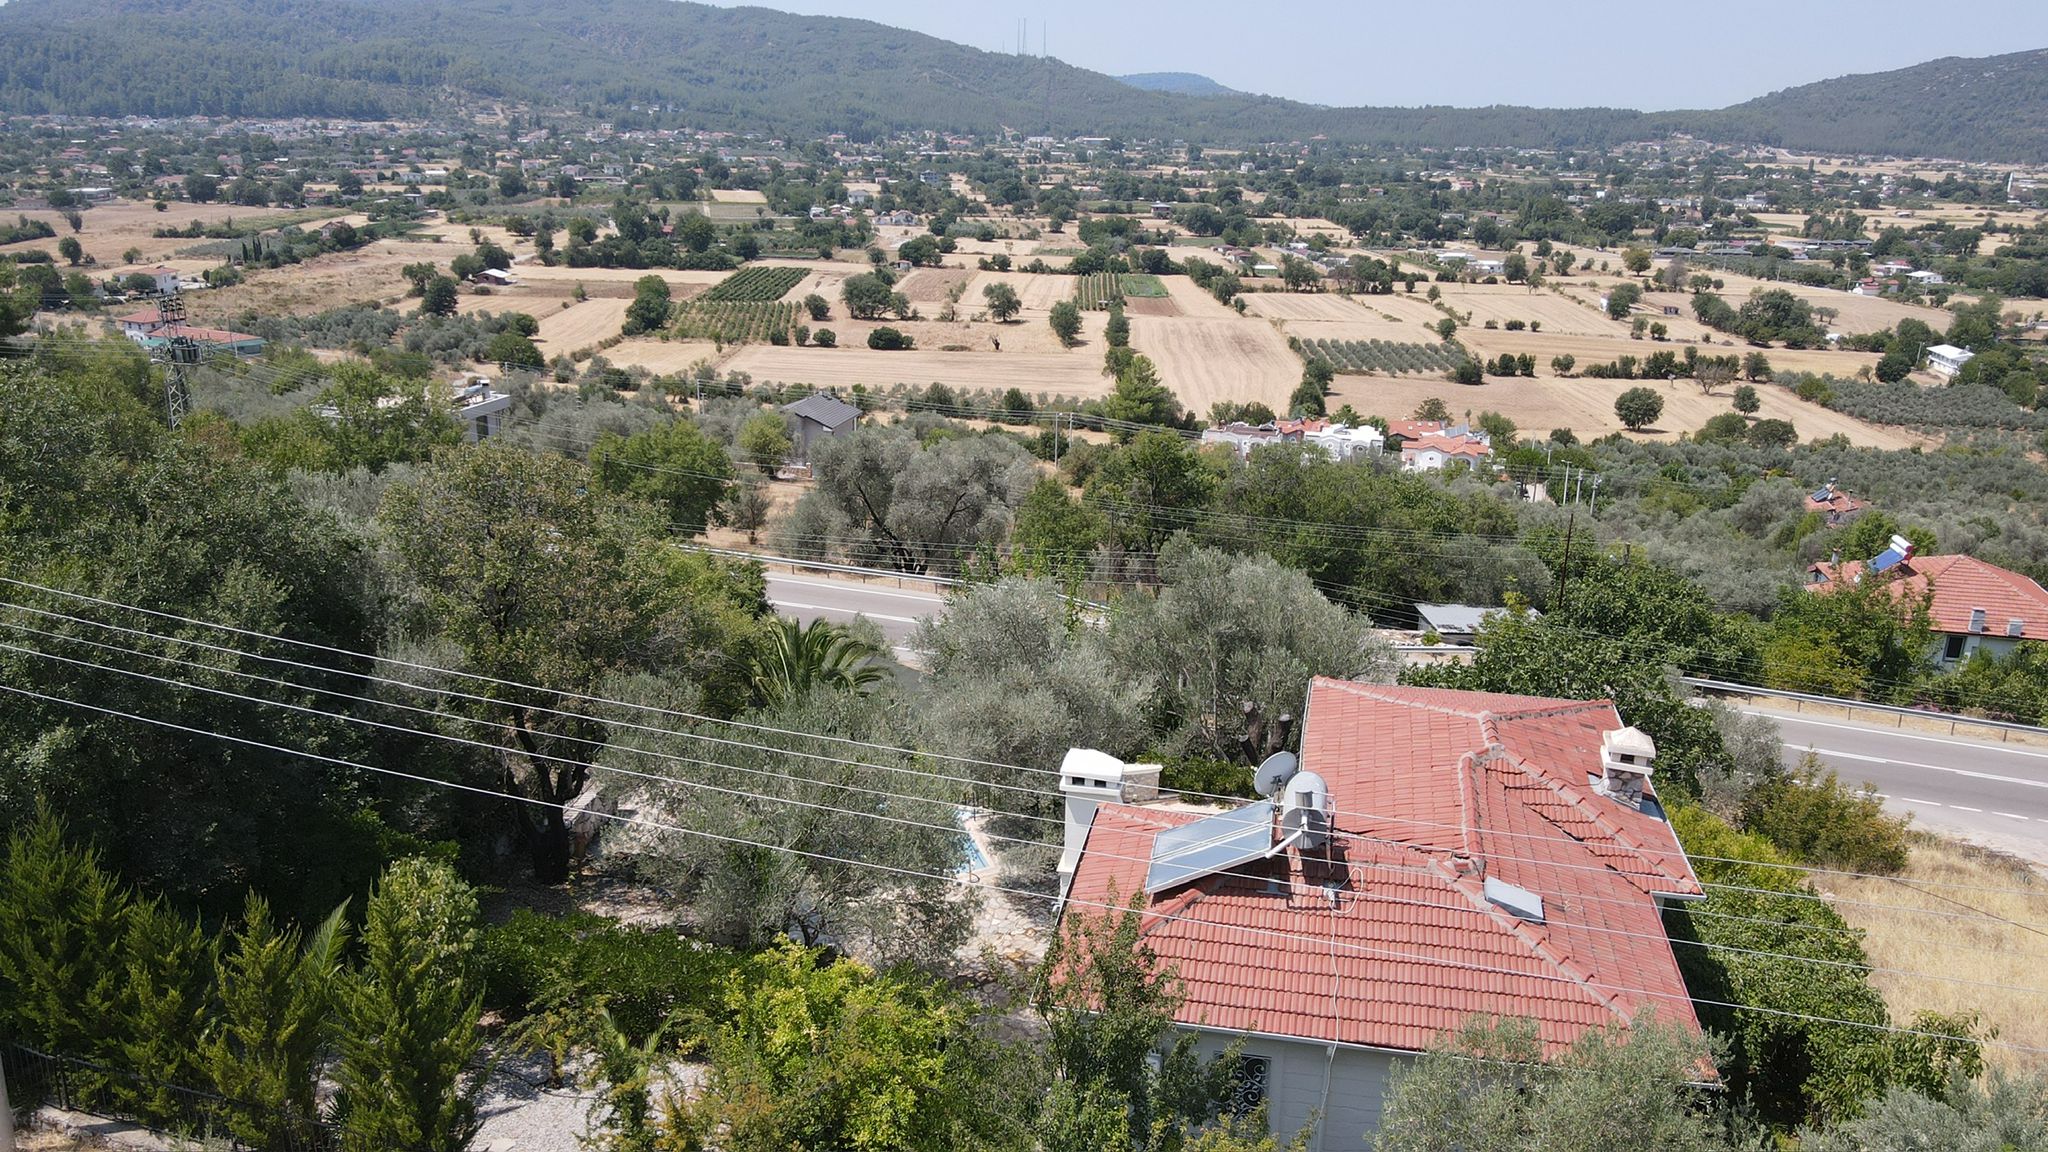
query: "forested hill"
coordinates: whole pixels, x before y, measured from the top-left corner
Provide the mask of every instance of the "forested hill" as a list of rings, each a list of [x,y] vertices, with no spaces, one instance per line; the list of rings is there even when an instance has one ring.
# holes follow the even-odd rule
[[[1235,95],[1239,93],[1204,75],[1185,72],[1154,72],[1122,75],[1116,78],[1123,83],[1142,90],[1205,96],[1218,95]]]
[[[1890,72],[1848,76],[1784,90],[1702,117],[1701,129],[1716,138],[1755,140],[1804,151],[1854,152],[2023,161],[2048,160],[2048,50],[2034,50],[1986,58],[1950,57]]]
[[[1200,95],[1135,88],[1114,77],[1037,58],[987,52],[867,21],[656,0],[16,0],[0,6],[0,113],[387,117],[491,98],[617,114],[658,105],[663,124],[807,134],[842,131],[859,139],[901,128],[1105,134],[1219,143],[1310,138],[1388,145],[1598,147],[1684,128],[1718,139],[1988,158],[2048,159],[2048,103],[2041,52],[1986,61],[1953,61],[1788,90],[1726,111],[1648,115],[1621,109],[1438,108],[1331,108],[1242,93]],[[1971,66],[2001,67],[1998,78],[1969,76]]]

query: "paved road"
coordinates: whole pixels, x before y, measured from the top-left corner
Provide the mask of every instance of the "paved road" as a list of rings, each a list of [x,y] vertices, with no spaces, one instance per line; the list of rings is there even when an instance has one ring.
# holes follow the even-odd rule
[[[841,623],[862,615],[875,622],[900,657],[909,653],[906,645],[920,619],[943,612],[945,598],[938,593],[913,586],[899,588],[890,583],[850,581],[812,574],[795,575],[770,571],[766,573],[768,600],[781,612],[805,622],[821,617]]]
[[[1956,834],[2037,860],[2048,860],[2048,749],[1941,735],[1804,716],[1763,706],[1743,710],[1770,717],[1780,727],[1788,763],[1794,763],[1811,749],[1848,784],[1872,783],[1893,811],[1913,813],[1915,826]]]
[[[1769,707],[1750,707],[1743,710],[1770,717],[1780,725],[1788,763],[1795,763],[1811,749],[1849,785],[1874,784],[1893,811],[1913,813],[1916,826],[1964,837],[2029,858],[2048,862],[2048,748],[2019,746],[1806,716]],[[841,622],[863,614],[877,624],[901,657],[916,655],[904,647],[920,619],[942,611],[946,600],[938,592],[877,582],[857,582],[820,575],[771,573],[767,574],[769,599],[783,612],[806,621],[820,616]]]

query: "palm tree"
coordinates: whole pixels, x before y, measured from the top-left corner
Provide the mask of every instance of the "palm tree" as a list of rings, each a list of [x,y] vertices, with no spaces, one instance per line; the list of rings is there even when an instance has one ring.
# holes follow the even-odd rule
[[[883,680],[885,670],[870,661],[881,653],[874,646],[853,637],[844,629],[820,618],[807,625],[783,618],[771,630],[766,645],[751,658],[751,680],[757,704],[772,705],[821,687],[857,693]]]

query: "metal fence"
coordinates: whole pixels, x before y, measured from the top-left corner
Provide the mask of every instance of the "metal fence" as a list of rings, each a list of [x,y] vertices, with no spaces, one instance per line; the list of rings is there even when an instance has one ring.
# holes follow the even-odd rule
[[[18,1112],[30,1114],[45,1106],[143,1126],[205,1141],[209,1147],[267,1152],[332,1152],[339,1147],[333,1132],[319,1120],[231,1099],[214,1092],[168,1083],[150,1075],[66,1055],[0,1041],[0,1064],[11,1105]]]
[[[1704,692],[1781,700],[1790,703],[1795,711],[1803,711],[1806,705],[1835,709],[1863,711],[1894,718],[1896,727],[1903,728],[1907,720],[1949,724],[1950,734],[1956,734],[1960,726],[1997,732],[2000,742],[2009,742],[2012,735],[2048,736],[2048,730],[2038,725],[1972,716],[1930,709],[1839,698],[1688,676],[1681,679],[1689,686]]]

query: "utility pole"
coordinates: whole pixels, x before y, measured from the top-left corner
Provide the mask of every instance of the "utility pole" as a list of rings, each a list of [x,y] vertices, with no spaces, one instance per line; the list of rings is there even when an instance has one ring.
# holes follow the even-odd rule
[[[169,427],[175,431],[190,408],[189,369],[198,363],[198,345],[182,332],[186,311],[182,299],[173,291],[159,298],[157,303],[158,315],[155,330],[162,340],[149,359],[165,368],[166,418]]]
[[[15,1152],[15,1146],[11,1107],[7,1091],[5,1070],[4,1049],[0,1049],[0,1152]]]
[[[1575,506],[1568,516],[1567,532],[1565,537],[1563,553],[1557,578],[1554,599],[1553,612],[1562,612],[1566,605],[1565,595],[1571,557],[1571,549],[1576,510]]]

